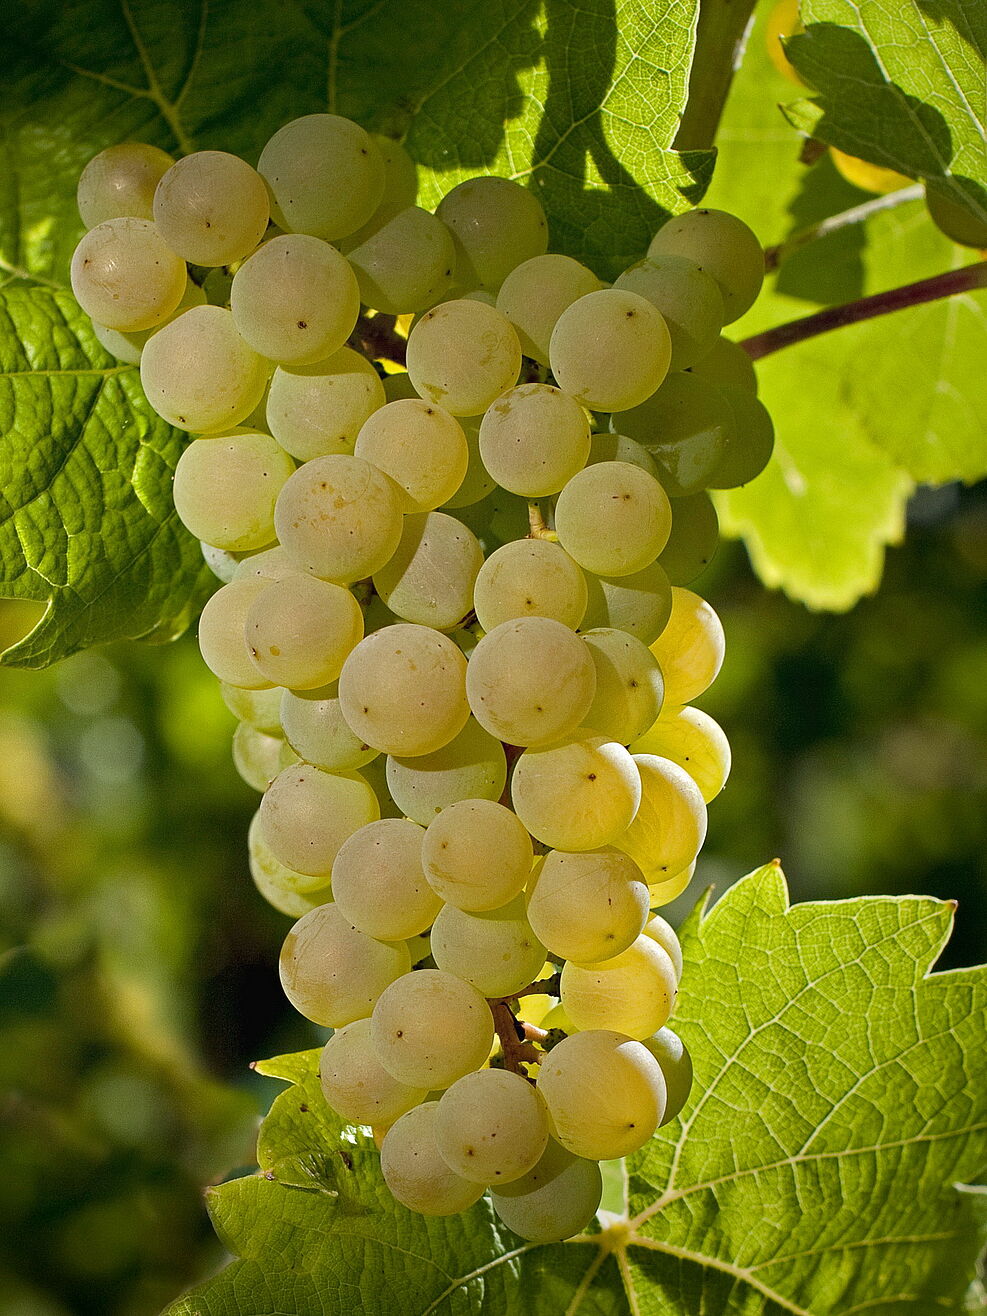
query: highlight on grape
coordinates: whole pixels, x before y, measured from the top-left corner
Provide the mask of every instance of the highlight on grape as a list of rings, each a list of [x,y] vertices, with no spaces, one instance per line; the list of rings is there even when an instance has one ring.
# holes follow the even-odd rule
[[[715,209],[674,215],[611,287],[573,258],[550,252],[547,219],[534,193],[502,177],[474,177],[450,189],[433,214],[417,205],[416,167],[400,145],[333,114],[310,114],[284,125],[261,150],[257,168],[222,150],[177,159],[135,142],[102,151],[82,172],[77,199],[88,230],[72,259],[72,289],[106,349],[139,369],[149,404],[191,437],[174,473],[175,508],[221,583],[200,617],[199,647],[239,725],[232,740],[236,769],[263,796],[248,835],[251,875],[264,898],[294,920],[281,953],[282,987],[298,1012],[333,1031],[320,1057],[321,1090],[342,1119],[374,1129],[388,1188],[410,1210],[441,1216],[466,1210],[485,1193],[506,1227],[539,1243],[576,1235],[601,1204],[601,1163],[635,1151],[687,1105],[692,1079],[690,1055],[671,1027],[683,958],[674,929],[656,912],[687,887],[706,833],[706,810],[730,773],[730,745],[716,721],[694,706],[723,663],[723,632],[714,610],[689,587],[715,554],[719,526],[708,490],[742,486],[766,466],[774,438],[749,359],[721,330],[750,308],[762,284],[764,253],[743,221]]]

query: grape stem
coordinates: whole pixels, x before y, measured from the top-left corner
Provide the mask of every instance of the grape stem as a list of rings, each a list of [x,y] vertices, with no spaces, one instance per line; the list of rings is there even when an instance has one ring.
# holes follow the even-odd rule
[[[844,304],[827,308],[808,316],[782,324],[743,340],[739,343],[753,360],[758,360],[779,350],[842,326],[861,322],[905,308],[930,302],[987,286],[987,260],[953,270]]]
[[[560,986],[560,974],[557,973],[548,978],[537,980],[506,998],[504,1000],[514,1000],[524,996],[540,994],[558,997]]]
[[[538,1037],[530,1037],[529,1028],[543,1037],[547,1036],[544,1031],[519,1022],[511,1011],[504,999],[489,1002],[503,1057],[504,1068],[527,1077],[522,1067],[523,1063],[538,1063],[542,1054],[530,1043]]]
[[[557,542],[558,538],[557,533],[547,525],[542,502],[529,501],[528,505],[529,537]]]
[[[765,272],[773,272],[791,255],[812,242],[848,226],[864,222],[874,214],[914,200],[921,200],[924,194],[922,185],[915,185],[872,198],[867,201],[794,232],[782,242],[765,250]]]

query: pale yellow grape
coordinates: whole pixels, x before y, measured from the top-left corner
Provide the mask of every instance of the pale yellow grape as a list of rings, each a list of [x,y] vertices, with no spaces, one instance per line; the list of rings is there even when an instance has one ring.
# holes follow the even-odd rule
[[[560,1145],[554,1138],[550,1138],[544,1153],[532,1171],[490,1193],[491,1205],[503,1224],[521,1237],[536,1243],[549,1243],[569,1238],[586,1228],[598,1210],[602,1196],[602,1175],[597,1161],[575,1156]]]
[[[373,583],[378,595],[397,616],[407,621],[444,630],[454,627],[471,611],[474,584],[483,562],[483,550],[473,533],[457,519],[441,511],[406,516],[401,541],[388,563],[373,575]]]
[[[715,555],[719,541],[719,524],[716,510],[708,493],[700,492],[694,495],[676,499],[673,509],[672,526],[669,540],[658,559],[673,585],[689,585],[709,564]]]
[[[483,416],[469,417],[460,416],[458,420],[464,432],[467,441],[468,461],[466,473],[456,492],[442,504],[443,510],[451,510],[473,506],[495,489],[496,483],[486,470],[480,457],[479,438],[479,429]]]
[[[683,958],[681,946],[674,928],[663,918],[659,915],[653,914],[648,921],[643,930],[644,935],[650,938],[665,950],[675,969],[676,981],[680,983],[683,970]]]
[[[695,873],[696,863],[695,858],[686,868],[670,877],[657,882],[650,882],[649,887],[649,902],[653,909],[669,903],[687,889]]]
[[[548,1118],[543,1097],[519,1074],[505,1070],[484,1069],[466,1075],[445,1091],[439,1101],[435,1124],[437,1144],[440,1154],[453,1171],[476,1183],[499,1186],[513,1181],[532,1170],[545,1151],[549,1135]]]
[[[248,852],[250,873],[256,888],[263,898],[280,912],[296,920],[314,908],[333,901],[329,886],[315,886],[311,877],[296,873],[278,861],[260,835],[259,815],[255,813],[248,831]]]
[[[582,624],[586,628],[611,627],[625,631],[648,645],[657,639],[667,624],[672,608],[672,589],[666,572],[657,560],[638,572],[615,577],[610,577],[587,573],[586,577],[588,594],[587,605]]]
[[[414,387],[423,398],[443,407],[454,415],[472,416],[479,414],[514,385],[520,372],[521,352],[517,334],[505,316],[494,308],[474,300],[459,299],[441,303],[424,314],[409,334],[407,350],[407,368]]]
[[[124,332],[104,326],[94,321],[92,325],[94,335],[108,352],[119,360],[131,365],[139,365],[144,347],[152,335],[189,307],[206,304],[205,291],[191,279],[187,279],[184,292],[175,310],[164,320],[148,329],[130,332]]]
[[[294,1008],[305,1017],[324,1027],[338,1028],[369,1015],[385,989],[410,971],[410,954],[405,941],[387,943],[373,939],[352,926],[334,903],[315,908],[300,919],[289,932],[281,950],[279,965],[282,988]]]
[[[372,1047],[369,1018],[361,1018],[337,1030],[323,1048],[319,1058],[318,1074],[323,1095],[331,1108],[345,1120],[361,1125],[388,1126],[426,1099],[427,1090],[398,1083],[380,1064]]]
[[[331,774],[310,765],[302,764],[284,769],[271,784],[261,802],[260,813],[263,836],[270,849],[282,863],[298,872],[329,878],[334,860],[342,843],[358,829],[379,817],[379,803],[367,781],[359,773]]]
[[[381,940],[406,939],[424,932],[432,924],[442,907],[442,902],[429,885],[423,872],[421,855],[424,827],[405,819],[379,819],[356,831],[341,846],[332,867],[332,888],[335,901],[347,918],[362,931]]]
[[[275,507],[275,525],[279,541],[308,573],[338,583],[350,583],[373,574],[389,560],[400,542],[403,525],[400,491],[389,477],[361,458],[341,453],[314,458],[298,469],[283,486]]]
[[[150,404],[165,420],[181,429],[209,433],[237,425],[252,412],[264,395],[270,365],[240,337],[229,311],[219,306],[204,305],[191,307],[155,333],[143,349],[140,366],[141,382]]]
[[[594,1030],[573,1034],[554,1047],[540,1066],[537,1086],[548,1107],[553,1136],[573,1154],[595,1160],[617,1159],[639,1149],[651,1138],[663,1117],[667,1088],[658,1062],[640,1042],[611,1029]]]
[[[722,665],[725,651],[725,638],[721,622],[711,605],[694,592],[680,587],[673,587],[671,613],[667,624],[660,635],[650,646],[661,667],[665,685],[665,699],[669,706],[688,704],[703,693],[714,681]]]
[[[373,132],[371,136],[378,148],[384,163],[385,177],[383,194],[379,203],[369,218],[357,229],[334,244],[346,255],[376,232],[393,217],[415,203],[418,190],[417,165],[404,148],[395,140]]]
[[[487,998],[508,996],[529,985],[538,975],[545,962],[546,950],[534,933],[526,915],[524,897],[518,896],[505,905],[493,910],[466,912],[450,904],[444,905],[435,918],[430,938],[431,950],[437,967],[471,984]]]
[[[203,266],[221,266],[241,260],[252,252],[264,235],[270,216],[270,206],[264,181],[252,167],[237,156],[221,151],[199,151],[181,158],[161,177],[154,195],[153,206],[154,219],[164,240],[184,261]]]
[[[440,218],[416,206],[409,206],[386,221],[358,245],[347,247],[347,256],[359,285],[360,299],[366,306],[386,314],[399,315],[414,312],[434,304],[451,284],[455,258],[452,235]]]
[[[640,806],[631,825],[614,843],[634,859],[650,884],[678,874],[695,859],[705,839],[707,826],[706,805],[698,786],[685,770],[668,759],[649,754],[635,754],[633,758],[641,777],[642,793]]]
[[[672,515],[668,497],[658,482],[640,467],[623,461],[608,461],[589,466],[577,473],[560,492],[556,505],[555,525],[559,541],[574,560],[587,570],[602,576],[622,576],[641,571],[653,562],[666,544],[670,533]]]
[[[756,478],[766,467],[773,453],[775,436],[771,415],[761,401],[744,388],[726,385],[719,388],[730,409],[733,423],[728,430],[723,454],[708,482],[708,487],[715,489],[738,488]]]
[[[659,311],[646,299],[633,292],[613,288],[589,293],[572,303],[558,318],[550,340],[550,365],[560,387],[591,409],[601,411],[621,411],[641,404],[659,387],[669,368],[671,347],[668,330]]]
[[[530,833],[549,847],[568,851],[592,850],[612,843],[627,830],[641,802],[641,778],[636,763],[623,746],[584,728],[573,736],[547,747],[526,749],[516,763],[510,788],[515,812]]]
[[[636,292],[652,303],[661,313],[668,329],[671,342],[670,370],[684,370],[703,358],[715,345],[725,318],[723,299],[717,281],[696,262],[684,256],[655,254],[624,271],[615,281],[614,286]]]
[[[527,916],[536,935],[553,955],[579,962],[603,960],[626,949],[641,934],[648,917],[648,891],[638,867],[624,854],[611,846],[577,853],[553,850],[538,862],[527,888]]]
[[[489,556],[481,567],[474,586],[473,606],[480,625],[489,632],[502,623],[518,618],[534,616],[547,617],[573,629],[582,621],[587,605],[587,584],[583,571],[558,544],[547,540],[523,539],[503,545]]]
[[[586,724],[625,745],[637,738],[657,717],[662,705],[663,681],[658,663],[644,642],[616,628],[596,628],[584,632],[583,637],[596,667],[596,694],[585,719]]]
[[[740,344],[720,336],[709,352],[689,370],[717,387],[730,386],[740,387],[756,395],[758,390],[757,377],[752,359]]]
[[[471,655],[466,676],[466,690],[473,716],[493,735],[507,743],[525,746],[555,742],[581,725],[595,693],[594,662],[582,641],[571,629],[550,618],[531,616],[503,622],[485,635]]]
[[[285,738],[302,760],[331,772],[344,772],[362,768],[378,756],[379,751],[363,742],[347,725],[341,711],[336,684],[304,691],[286,690],[280,693],[280,720]]]
[[[301,461],[332,454],[352,454],[359,431],[367,419],[387,401],[384,386],[370,361],[354,350],[345,346],[323,360],[306,365],[275,369],[267,399],[266,418],[271,433],[286,451]]]
[[[217,547],[233,552],[256,550],[270,544],[275,539],[274,508],[278,492],[295,469],[295,462],[268,434],[248,432],[213,438],[194,440],[182,453],[174,470],[173,495],[176,511],[184,526],[197,538]]]
[[[269,735],[246,723],[241,723],[235,730],[232,740],[232,755],[235,768],[242,779],[256,791],[263,793],[282,769],[298,761],[297,756],[283,738]]]
[[[496,910],[506,905],[523,890],[531,872],[533,852],[530,836],[513,812],[495,800],[467,798],[449,804],[429,823],[422,846],[422,861],[426,878],[439,897],[450,905],[465,911]]]
[[[275,684],[290,689],[315,689],[336,680],[348,655],[363,637],[363,616],[359,605],[349,590],[326,581],[301,574],[293,574],[271,582],[252,604],[245,621],[245,636],[253,659],[259,670]]]
[[[80,306],[93,320],[110,329],[126,332],[150,329],[166,320],[178,306],[186,289],[187,273],[184,261],[169,249],[153,222],[144,219],[124,217],[104,221],[85,234],[73,253],[70,272],[72,290]]]
[[[405,974],[383,991],[372,1013],[372,1034],[375,1051],[384,1067],[401,1082],[434,1090],[446,1088],[462,1076],[481,1067],[489,1054],[494,1035],[493,1017],[485,999],[474,987],[453,975],[436,969],[424,969]]]
[[[204,562],[212,574],[222,583],[229,583],[235,578],[236,572],[240,564],[239,556],[200,541],[200,548]]]
[[[77,186],[77,200],[80,216],[88,230],[105,221],[121,217],[134,217],[149,220],[153,219],[153,196],[160,178],[174,163],[173,157],[155,146],[136,142],[125,142],[102,150],[85,165]]]
[[[280,545],[274,544],[270,547],[244,557],[238,562],[234,571],[233,579],[264,579],[270,581],[281,580],[287,576],[301,574],[302,569],[296,561],[290,557]]]
[[[388,1130],[381,1144],[381,1171],[385,1182],[393,1197],[404,1206],[420,1214],[439,1217],[461,1213],[479,1200],[484,1191],[483,1185],[464,1178],[451,1170],[439,1152],[435,1134],[438,1102],[431,1101],[417,1106],[400,1117]]]
[[[562,1007],[577,1030],[609,1029],[638,1040],[645,1039],[662,1027],[670,1015],[674,1005],[678,983],[675,967],[667,952],[653,939],[642,933],[629,947],[616,956],[593,963],[577,964],[569,960],[563,967],[560,983],[560,999]]]
[[[495,291],[510,272],[521,262],[544,253],[548,244],[548,225],[543,208],[533,192],[508,179],[491,176],[468,179],[453,188],[437,206],[436,215],[451,229],[456,251],[456,280],[467,287],[481,286]]]
[[[233,686],[257,690],[273,685],[254,664],[245,637],[246,616],[252,603],[272,582],[260,578],[233,580],[223,586],[208,599],[199,618],[198,629],[198,642],[203,661],[219,680]]]
[[[507,775],[506,756],[502,744],[471,717],[457,736],[446,745],[430,754],[413,757],[389,756],[386,765],[386,778],[388,787],[401,812],[426,826],[444,809],[457,802],[472,799],[499,800],[505,787]]]
[[[456,493],[467,471],[469,454],[466,436],[460,423],[443,408],[419,399],[405,399],[386,404],[370,416],[359,431],[355,448],[356,455],[372,463],[392,478],[404,494],[402,510],[406,512],[425,512],[433,510]]]
[[[729,741],[719,724],[707,713],[690,705],[663,708],[661,715],[649,729],[630,746],[631,753],[655,755],[670,760],[686,770],[696,783],[706,803],[710,803],[723,788],[729,775],[731,764],[731,753]]]
[[[234,276],[230,293],[231,312],[240,334],[258,353],[281,364],[302,365],[323,360],[342,348],[355,327],[361,305],[357,279],[347,260],[331,244],[306,234],[283,234],[269,240],[243,263]]]
[[[587,414],[579,403],[551,384],[529,383],[518,386],[493,402],[484,415],[479,432],[480,453],[484,466],[498,484],[512,492],[532,499],[556,493],[585,465],[590,450],[590,428]]]
[[[757,238],[747,225],[736,216],[719,210],[700,209],[672,217],[658,231],[648,248],[648,259],[666,255],[684,256],[694,261],[718,283],[724,304],[724,323],[731,323],[740,317],[755,301],[764,278],[764,253]]]
[[[452,640],[427,626],[399,623],[366,636],[345,661],[339,680],[339,697],[344,718],[357,735],[386,753],[404,757],[430,754],[448,744],[465,726],[469,713],[466,691],[466,660]]]
[[[238,721],[246,722],[269,735],[281,735],[280,711],[283,692],[275,687],[253,690],[246,689],[220,682],[220,693],[224,704]]]
[[[282,228],[333,241],[353,233],[370,218],[383,198],[385,186],[385,163],[377,143],[357,123],[333,114],[312,114],[297,118],[282,126],[263,147],[257,167],[270,188],[272,217]]]
[[[666,1083],[667,1097],[665,1111],[660,1123],[665,1125],[678,1116],[690,1095],[693,1079],[693,1067],[690,1053],[681,1040],[670,1028],[664,1027],[651,1037],[644,1040],[643,1044],[659,1063]]]
[[[602,431],[592,435],[590,451],[586,464],[591,465],[606,461],[618,461],[627,462],[640,467],[657,479],[657,468],[653,458],[646,448],[636,440],[617,433]]]
[[[532,257],[517,265],[505,278],[497,294],[496,304],[516,328],[524,354],[545,366],[549,365],[549,345],[552,332],[559,317],[574,301],[588,293],[600,290],[604,286],[591,270],[568,256],[550,253]]]

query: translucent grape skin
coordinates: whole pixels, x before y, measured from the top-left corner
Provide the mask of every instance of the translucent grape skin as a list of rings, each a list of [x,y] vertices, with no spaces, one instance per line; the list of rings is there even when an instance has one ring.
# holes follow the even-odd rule
[[[677,982],[681,981],[683,969],[683,953],[675,930],[664,918],[657,914],[653,914],[643,929],[644,935],[649,937],[665,950],[673,964]]]
[[[319,1059],[320,1086],[328,1104],[344,1119],[358,1124],[388,1127],[426,1098],[427,1090],[399,1083],[380,1064],[372,1045],[370,1018],[365,1016],[337,1030],[324,1046]]]
[[[263,180],[251,166],[237,156],[221,151],[199,151],[183,157],[163,175],[154,194],[153,209],[155,222],[164,242],[185,261],[202,266],[220,266],[242,260],[257,246],[264,234],[270,217],[268,194]]]
[[[296,920],[320,905],[331,902],[332,896],[329,886],[316,886],[312,878],[295,872],[279,862],[267,846],[261,834],[259,814],[255,813],[248,831],[248,860],[251,877],[257,890],[264,899],[280,912]]]
[[[190,307],[205,304],[206,295],[202,288],[191,279],[187,279],[184,292],[175,310],[159,324],[145,330],[126,332],[108,328],[93,320],[92,327],[94,335],[105,349],[118,360],[130,365],[139,365],[144,347],[149,339],[159,329]]]
[[[145,143],[125,142],[102,150],[87,163],[80,176],[77,188],[77,201],[80,215],[87,229],[109,220],[123,216],[153,220],[153,198],[155,189],[161,177],[174,163],[173,157],[157,147]]]
[[[367,636],[348,656],[339,678],[339,696],[343,715],[355,733],[384,752],[405,757],[430,754],[448,744],[464,727],[470,712],[466,694],[466,660],[452,640],[427,626],[397,623]]]
[[[656,721],[662,705],[664,685],[659,664],[646,645],[635,637],[615,628],[600,628],[584,631],[583,638],[590,652],[596,671],[596,690],[593,702],[585,718],[586,724],[626,746]]]
[[[279,718],[286,739],[302,760],[331,772],[344,772],[362,768],[378,756],[379,751],[363,742],[346,723],[339,704],[336,683],[305,691],[279,690]]]
[[[700,360],[713,348],[724,320],[723,300],[718,284],[698,263],[682,256],[656,256],[629,267],[615,280],[614,287],[633,291],[651,301],[661,313],[668,329],[671,343],[670,371],[683,370]]]
[[[640,774],[635,763],[624,747],[582,727],[574,736],[553,745],[526,749],[516,763],[510,789],[516,814],[532,836],[555,849],[570,851],[592,850],[609,844],[626,831],[641,802]]]
[[[220,693],[224,704],[238,721],[246,722],[269,735],[282,735],[280,714],[281,710],[282,690],[271,687],[255,690],[248,690],[220,682]]]
[[[594,663],[584,644],[567,626],[546,617],[524,617],[503,623],[483,637],[470,657],[466,678],[466,689],[470,707],[478,722],[501,741],[516,745],[551,744],[580,726],[592,702],[596,686]]]
[[[560,1002],[574,1027],[580,1030],[610,1030],[642,1042],[665,1024],[674,1006],[678,983],[675,967],[667,952],[653,939],[642,933],[626,950],[603,961],[581,964],[569,961],[563,966],[560,982]]]
[[[441,303],[425,313],[410,332],[407,349],[407,369],[412,382],[420,396],[443,407],[453,415],[478,416],[501,395],[513,387],[520,373],[521,351],[516,332],[505,316],[494,308],[474,300],[458,299]]]
[[[498,802],[488,799],[464,799],[448,805],[429,824],[422,845],[422,862],[426,878],[440,899],[465,911],[497,910],[522,892],[531,872],[533,851],[529,835],[514,813]]]
[[[261,801],[260,810],[262,834],[268,846],[280,861],[295,871],[329,878],[335,858],[343,842],[358,829],[379,818],[379,803],[367,781],[358,773],[332,774],[302,763],[283,770],[272,783]]]
[[[442,902],[427,882],[422,867],[421,856],[424,827],[405,819],[381,819],[366,825],[344,841],[332,865],[332,887],[335,901],[345,916],[365,934],[387,941],[409,938],[423,932],[432,924],[442,907]]]
[[[573,1154],[595,1160],[616,1159],[642,1147],[653,1134],[663,1116],[666,1099],[666,1085],[658,1062],[642,1044],[614,1030],[592,1030],[573,1034],[554,1047],[540,1066],[537,1086],[547,1104],[554,1137]],[[601,1102],[600,1093],[606,1093],[606,1100]]]
[[[251,605],[245,621],[245,637],[254,662],[262,673],[276,685],[289,689],[315,689],[336,680],[348,655],[363,637],[363,616],[358,603],[348,589],[303,574],[292,574],[270,584]]]
[[[183,451],[174,470],[173,495],[176,511],[184,526],[197,538],[217,547],[233,552],[248,552],[269,545],[275,538],[274,507],[278,493],[295,468],[294,462],[268,434],[247,432],[233,435],[193,441]]]
[[[241,723],[235,730],[232,741],[232,755],[235,768],[242,779],[256,791],[263,793],[282,769],[297,761],[297,756],[283,738],[269,735],[246,723]]]
[[[237,269],[230,292],[230,309],[239,332],[256,352],[283,365],[304,365],[323,360],[340,350],[354,329],[360,310],[360,292],[357,279],[346,258],[328,243],[306,234],[282,234],[267,241]]]
[[[473,533],[457,519],[441,511],[405,516],[402,537],[392,557],[373,577],[374,586],[383,602],[399,617],[413,623],[449,630],[458,625],[471,610],[474,583],[483,563],[482,548]]]
[[[658,470],[658,478],[670,498],[688,497],[707,488],[723,460],[732,436],[735,415],[722,392],[692,372],[671,372],[660,389],[641,406],[623,414],[612,422],[639,441],[650,451]]]
[[[453,237],[440,218],[416,206],[409,206],[390,218],[356,245],[347,245],[347,256],[359,285],[361,302],[385,314],[400,315],[415,312],[434,304],[451,284],[455,261]]]
[[[689,703],[703,693],[714,681],[724,659],[725,639],[722,624],[711,605],[694,592],[680,587],[672,587],[672,608],[668,623],[660,635],[650,646],[661,667],[665,683],[665,700],[671,706]]]
[[[198,634],[200,652],[207,667],[223,682],[235,687],[260,690],[273,685],[257,668],[251,657],[244,633],[247,614],[252,603],[271,582],[257,578],[231,581],[208,598],[199,617]]]
[[[536,1243],[549,1243],[572,1237],[588,1225],[598,1210],[602,1195],[602,1175],[597,1161],[576,1156],[550,1137],[544,1153],[532,1170],[519,1178],[490,1192],[491,1205],[503,1224],[522,1237]]]
[[[500,1187],[530,1172],[545,1153],[549,1135],[548,1119],[543,1097],[519,1074],[505,1070],[485,1069],[466,1075],[448,1088],[439,1100],[435,1124],[437,1146],[442,1157],[453,1171],[474,1182]]]
[[[550,253],[533,257],[521,262],[505,278],[498,292],[496,305],[508,318],[517,330],[523,353],[546,367],[549,363],[549,346],[551,334],[560,315],[578,298],[603,287],[596,275],[585,266],[567,256]]]
[[[167,421],[179,428],[204,434],[239,425],[261,402],[268,380],[269,364],[240,337],[229,311],[218,306],[204,305],[189,308],[154,334],[143,349],[140,366],[141,382],[150,405]]]
[[[724,304],[724,323],[734,322],[754,303],[764,279],[764,254],[756,235],[738,217],[719,210],[699,209],[670,218],[658,231],[648,248],[648,259],[668,255],[680,255],[692,259],[718,283]]]
[[[494,910],[467,912],[447,903],[436,916],[431,934],[431,950],[437,967],[471,984],[484,996],[492,999],[509,996],[527,986],[537,977],[546,960],[546,950],[534,933],[527,917],[523,897],[519,897]]]
[[[184,261],[169,248],[153,223],[146,219],[123,217],[102,222],[85,234],[73,253],[70,272],[72,290],[80,306],[96,322],[109,329],[125,332],[147,330],[162,323],[176,310],[186,290],[187,273]]]
[[[757,378],[753,361],[740,344],[720,336],[710,351],[690,368],[690,372],[704,378],[717,387],[740,387],[756,395],[758,390]]]
[[[602,576],[622,576],[641,571],[652,563],[664,547],[670,534],[672,515],[668,497],[659,483],[641,468],[626,462],[615,461],[594,464],[577,473],[560,492],[556,505],[555,522],[559,541],[572,558],[586,570]]]
[[[659,1125],[667,1124],[681,1113],[689,1097],[693,1081],[693,1065],[689,1051],[677,1034],[667,1027],[663,1027],[652,1036],[644,1040],[643,1044],[659,1063],[665,1080],[667,1096],[665,1110]]]
[[[551,850],[538,865],[528,885],[527,906],[529,921],[535,934],[552,954],[578,962],[595,962],[619,953],[632,944],[644,929],[648,916],[648,891],[638,866],[618,849],[607,847],[577,854]]]
[[[587,607],[582,622],[583,628],[611,627],[625,631],[650,646],[661,634],[668,622],[672,607],[672,586],[660,561],[655,561],[638,572],[612,577],[587,574]]]
[[[456,493],[466,473],[469,460],[468,444],[462,425],[442,407],[417,399],[404,399],[388,403],[371,415],[359,431],[355,448],[356,455],[373,464],[392,478],[404,494],[402,511],[409,512],[431,512]]]
[[[729,741],[719,724],[707,713],[690,705],[663,708],[661,715],[651,727],[630,746],[632,754],[650,754],[671,760],[685,770],[695,781],[706,803],[710,803],[722,790],[729,775],[731,764],[731,753]]]
[[[499,800],[506,784],[507,764],[503,744],[470,717],[461,732],[446,745],[432,753],[414,757],[389,756],[386,765],[386,781],[395,801],[405,815],[426,826],[444,809],[457,802],[473,799]]]
[[[483,1195],[484,1185],[463,1178],[451,1170],[439,1152],[436,1138],[437,1102],[431,1101],[417,1106],[400,1117],[388,1130],[381,1145],[381,1171],[388,1188],[397,1201],[420,1214],[439,1216],[457,1214],[466,1210]]]
[[[585,465],[590,449],[590,426],[585,410],[572,398],[550,384],[530,383],[518,386],[495,401],[485,413],[479,431],[480,454],[485,467],[498,484],[512,492],[530,498],[537,498],[556,493]]]
[[[360,428],[376,410],[384,406],[386,399],[384,386],[369,360],[345,345],[330,356],[307,366],[279,367],[274,371],[266,403],[266,418],[269,430],[283,448],[301,461],[332,454],[353,454]]]
[[[398,1081],[435,1090],[446,1088],[463,1076],[481,1067],[489,1054],[494,1035],[493,1019],[487,1002],[475,988],[452,975],[437,969],[421,969],[397,979],[382,992],[371,1017],[374,1047],[382,1064]]]
[[[570,305],[558,318],[550,340],[550,364],[560,388],[593,410],[617,412],[642,404],[657,389],[666,375],[671,357],[670,337],[661,314],[647,299],[624,289],[605,289],[587,294]]]
[[[536,539],[522,539],[505,544],[490,554],[480,568],[474,585],[473,604],[480,625],[489,632],[502,623],[519,617],[536,616],[548,617],[574,629],[579,625],[585,614],[588,596],[586,578],[582,570],[557,543]]]
[[[770,414],[765,406],[746,389],[724,386],[719,389],[731,410],[733,423],[728,431],[724,452],[708,482],[710,488],[719,489],[736,488],[748,483],[763,471],[771,458],[774,446],[774,429]]]
[[[313,114],[299,117],[282,126],[263,147],[257,169],[270,188],[272,218],[288,232],[305,233],[332,242],[353,233],[370,218],[385,195],[385,165],[378,144],[357,123],[333,114]]]
[[[641,778],[642,794],[637,814],[625,832],[613,843],[630,855],[641,868],[649,885],[680,872],[695,859],[705,839],[707,827],[707,809],[699,788],[684,769],[670,760],[652,754],[637,754],[633,756]]]
[[[456,282],[467,288],[484,287],[495,291],[512,269],[524,260],[542,255],[548,246],[548,225],[542,206],[533,192],[508,179],[489,176],[465,180],[447,193],[436,209],[436,215],[451,230],[456,252]]]
[[[403,527],[400,492],[388,476],[361,458],[340,453],[312,459],[297,470],[283,486],[275,507],[275,527],[279,541],[303,569],[321,578],[338,583],[350,583],[373,574],[389,560],[399,544]]]
[[[293,925],[283,944],[279,964],[282,987],[294,1008],[307,1018],[325,1027],[339,1028],[369,1015],[384,990],[410,971],[410,953],[405,942],[384,943],[369,937],[352,926],[333,903],[312,910]]]
[[[701,492],[688,497],[676,499],[673,507],[671,532],[668,541],[658,560],[672,585],[689,585],[705,570],[715,555],[719,540],[719,524],[715,506],[707,493]]]

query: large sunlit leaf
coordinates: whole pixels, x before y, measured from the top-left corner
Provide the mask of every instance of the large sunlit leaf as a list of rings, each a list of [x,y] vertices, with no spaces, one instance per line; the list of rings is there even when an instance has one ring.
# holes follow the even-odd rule
[[[982,1043],[987,1007],[987,975],[983,969],[928,974],[950,928],[951,906],[928,898],[870,899],[789,906],[781,870],[771,864],[730,889],[710,913],[696,912],[683,934],[686,965],[675,1022],[693,1052],[697,1084],[683,1114],[630,1160],[628,1218],[558,1246],[529,1245],[501,1227],[483,1201],[465,1215],[430,1221],[394,1205],[382,1183],[377,1153],[368,1132],[345,1127],[326,1109],[315,1074],[318,1052],[280,1058],[262,1069],[293,1084],[275,1102],[259,1140],[260,1173],[209,1192],[214,1222],[238,1260],[170,1308],[170,1316],[296,1316],[357,1310],[368,1316],[538,1312],[780,1315],[960,1311],[982,1237],[981,1199],[957,1187],[978,1181],[987,1165],[987,1060]]]

